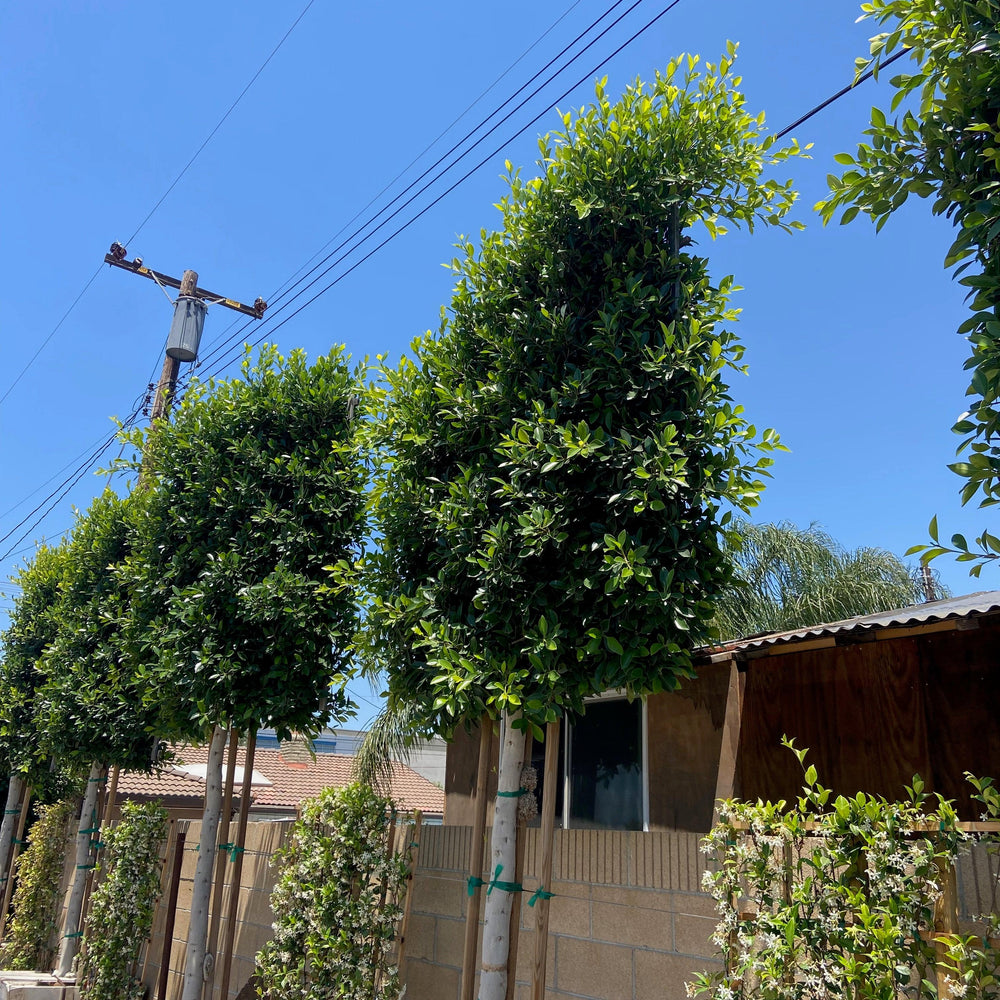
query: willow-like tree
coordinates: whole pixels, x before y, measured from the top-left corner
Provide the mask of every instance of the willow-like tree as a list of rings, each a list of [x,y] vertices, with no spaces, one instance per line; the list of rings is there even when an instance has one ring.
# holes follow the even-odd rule
[[[128,770],[151,770],[151,741],[160,726],[157,701],[147,698],[143,682],[125,651],[124,630],[131,616],[130,586],[122,571],[131,548],[131,500],[106,489],[77,520],[67,544],[64,570],[53,614],[57,629],[37,665],[42,679],[36,694],[36,713],[44,753],[87,777],[79,818],[74,879],[68,899],[56,973],[69,974],[79,948],[81,918],[88,871],[94,866],[93,845],[100,840],[99,792],[111,765]]]
[[[133,652],[150,697],[167,716],[164,735],[211,742],[205,804],[190,920],[183,999],[198,1000],[204,983],[209,899],[221,800],[221,763],[227,730],[274,726],[282,736],[294,730],[312,734],[329,721],[344,721],[349,706],[342,689],[350,668],[345,648],[356,627],[357,604],[350,580],[365,528],[365,471],[354,441],[354,412],[366,390],[339,350],[308,364],[302,351],[284,359],[267,346],[255,364],[247,357],[241,379],[192,384],[170,422],[158,420],[149,431],[129,435],[142,452],[143,476],[138,486],[144,507],[129,567],[133,592]]]
[[[926,599],[921,577],[892,552],[868,545],[852,550],[845,549],[816,523],[802,529],[791,523],[757,524],[738,518],[727,535],[726,550],[735,563],[734,579],[720,598],[716,614],[716,623],[721,639],[737,639],[756,634],[806,627],[904,607]],[[934,587],[942,598],[949,594],[937,579]]]
[[[870,56],[857,59],[858,74],[871,66],[875,71],[905,51],[911,71],[892,71],[890,111],[872,107],[868,137],[854,152],[837,154],[843,173],[830,176],[831,196],[816,206],[827,223],[839,212],[842,225],[863,213],[881,229],[911,195],[931,199],[931,211],[952,220],[956,236],[943,261],[968,292],[971,313],[958,329],[972,347],[964,368],[972,373],[968,387],[969,409],[952,428],[961,437],[960,460],[949,467],[964,480],[961,495],[963,505],[976,498],[982,508],[1000,504],[1000,118],[1000,4],[995,0],[872,0],[861,5],[862,15],[885,29],[871,39]],[[985,561],[1000,559],[1000,534],[986,529],[972,546],[961,533],[952,536],[950,545],[939,538],[936,517],[930,526],[931,544],[913,547],[925,562],[951,551],[978,576]]]
[[[8,789],[0,831],[0,899],[7,878],[14,876],[9,870],[17,817],[23,797],[49,768],[41,744],[41,731],[37,723],[35,693],[41,679],[38,664],[44,650],[54,639],[57,627],[53,613],[66,564],[66,545],[55,546],[41,545],[30,560],[11,578],[18,588],[8,627],[0,637],[4,656],[0,664],[0,759],[8,774]]]
[[[730,578],[718,541],[723,502],[747,509],[756,502],[777,436],[769,430],[759,435],[728,395],[727,372],[738,370],[742,349],[731,327],[733,278],[711,279],[706,260],[689,249],[695,224],[714,237],[730,225],[795,227],[784,219],[796,196],[789,183],[763,177],[765,169],[799,150],[762,136],[763,117],[749,114],[730,69],[735,46],[725,59],[699,74],[696,57],[680,57],[649,85],[635,83],[614,103],[598,85],[596,102],[540,141],[540,175],[527,181],[509,168],[500,229],[462,245],[453,266],[459,280],[439,330],[413,342],[414,359],[384,372],[387,393],[373,428],[383,451],[376,505],[382,540],[374,558],[367,655],[388,668],[391,700],[418,704],[424,726],[446,732],[462,721],[502,719],[503,735],[490,869],[513,873],[516,805],[526,730],[582,710],[585,698],[616,687],[635,697],[673,688],[692,674],[691,649],[709,637],[713,599]],[[504,997],[511,893],[501,886],[487,895],[480,998]]]

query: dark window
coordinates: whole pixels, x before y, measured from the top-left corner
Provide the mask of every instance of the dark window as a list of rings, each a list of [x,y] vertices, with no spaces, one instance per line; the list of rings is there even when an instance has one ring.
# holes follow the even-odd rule
[[[569,828],[587,828],[641,830],[643,825],[642,752],[642,704],[640,700],[611,699],[592,702],[587,705],[585,715],[572,723],[570,731],[570,795]]]

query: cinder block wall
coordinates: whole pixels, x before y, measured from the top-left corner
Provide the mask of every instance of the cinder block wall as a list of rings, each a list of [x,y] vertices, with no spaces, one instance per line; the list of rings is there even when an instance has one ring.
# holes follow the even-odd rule
[[[227,1000],[232,1000],[251,977],[257,952],[273,936],[270,897],[276,874],[270,863],[272,854],[283,844],[291,829],[291,823],[250,823],[247,830],[234,942],[234,952]],[[176,828],[186,832],[177,905],[170,952],[166,1000],[177,1000],[181,993],[186,957],[186,947],[193,880],[198,854],[196,848],[200,832],[200,821],[175,821]],[[170,850],[164,870],[162,882],[164,893],[155,915],[152,937],[145,954],[142,977],[151,997],[155,997],[161,968],[167,919],[166,900],[174,851]],[[234,865],[227,860],[223,914],[228,913],[230,883]],[[219,936],[220,946],[226,932],[227,918],[222,916]],[[215,969],[216,1000],[222,969]]]
[[[601,1000],[632,1000],[654,996],[670,1000],[685,997],[685,984],[696,972],[720,967],[710,937],[716,923],[712,901],[700,888],[705,861],[698,848],[699,836],[685,833],[630,833],[606,831],[558,831],[555,838],[552,891],[545,996]],[[437,827],[423,830],[406,946],[405,978],[408,1000],[456,1000],[459,996],[467,898],[467,869],[471,843],[470,827]],[[535,911],[527,903],[537,885],[541,858],[538,830],[528,830],[526,843],[515,994],[518,1000],[529,998],[534,957]]]

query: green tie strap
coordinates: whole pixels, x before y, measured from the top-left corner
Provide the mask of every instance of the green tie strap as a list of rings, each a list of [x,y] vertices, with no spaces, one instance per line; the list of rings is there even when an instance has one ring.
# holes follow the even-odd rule
[[[489,883],[487,889],[487,897],[491,894],[494,888],[510,893],[514,893],[523,891],[523,887],[520,883],[503,881],[498,878],[503,869],[503,864],[498,864],[495,870],[493,877]]]
[[[219,850],[229,852],[229,861],[235,863],[235,862],[239,854],[244,853],[245,848],[234,843],[221,843],[218,848]]]
[[[14,809],[10,809],[4,810],[4,815],[19,815],[21,811],[19,807]]]
[[[524,788],[518,788],[517,790],[511,791],[497,791],[497,797],[505,797],[518,798],[527,794],[528,794],[528,790]]]
[[[467,894],[470,898],[474,895],[475,889],[486,884],[482,878],[470,875],[467,880]]]
[[[528,903],[529,907],[534,907],[535,904],[539,899],[546,900],[553,898],[555,894],[544,890],[544,886],[540,884],[534,893],[530,898]]]

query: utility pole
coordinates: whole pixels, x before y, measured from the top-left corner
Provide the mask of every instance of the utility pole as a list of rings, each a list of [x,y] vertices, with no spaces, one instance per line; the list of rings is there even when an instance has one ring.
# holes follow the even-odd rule
[[[261,319],[267,307],[263,299],[259,298],[249,306],[198,287],[198,273],[186,269],[181,280],[146,268],[139,256],[129,262],[125,246],[115,241],[103,260],[108,264],[153,280],[166,292],[167,287],[178,289],[160,380],[156,387],[151,413],[151,422],[166,417],[172,402],[181,362],[194,362],[197,357],[208,304],[219,304],[256,319]],[[75,875],[56,974],[64,976],[70,973],[79,945],[88,876],[85,871],[95,866],[79,862]],[[116,765],[103,810],[99,812],[95,800],[84,804],[79,825],[96,826],[98,831],[108,821],[113,807],[119,772]],[[99,779],[93,769],[88,784],[88,794],[92,794]],[[79,851],[93,852],[95,838],[91,838],[84,847],[81,842]],[[83,839],[94,830],[85,831],[78,836]],[[154,752],[159,742],[154,740]]]
[[[185,270],[182,278],[178,279],[146,267],[140,257],[128,261],[126,247],[115,241],[104,259],[108,264],[152,280],[162,288],[174,288],[179,290],[162,370],[156,389],[151,412],[151,422],[164,417],[168,412],[175,389],[181,362],[192,362],[196,360],[208,304],[219,304],[256,319],[261,319],[267,307],[266,302],[258,296],[252,307],[198,287],[198,273],[192,270]]]

